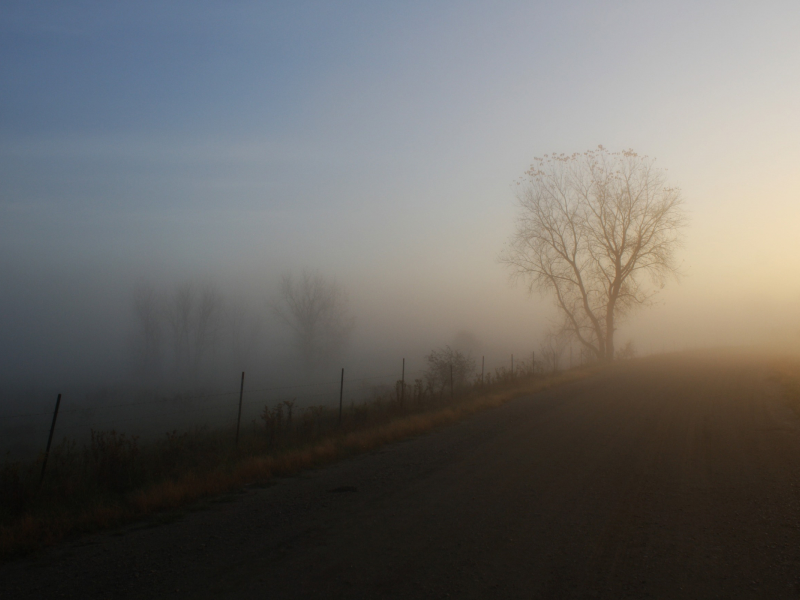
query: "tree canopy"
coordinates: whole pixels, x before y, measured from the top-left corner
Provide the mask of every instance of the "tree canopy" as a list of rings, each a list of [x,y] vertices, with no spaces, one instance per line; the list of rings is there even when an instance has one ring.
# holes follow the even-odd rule
[[[552,294],[562,319],[560,329],[574,337],[599,360],[612,360],[615,354],[614,335],[618,320],[635,308],[647,304],[669,277],[678,273],[675,252],[681,241],[681,231],[687,222],[680,190],[668,183],[665,171],[655,166],[655,160],[632,151],[611,152],[601,146],[594,150],[570,155],[554,154],[538,158],[517,183],[519,208],[515,232],[500,260],[511,268],[514,277],[524,280],[530,289]]]

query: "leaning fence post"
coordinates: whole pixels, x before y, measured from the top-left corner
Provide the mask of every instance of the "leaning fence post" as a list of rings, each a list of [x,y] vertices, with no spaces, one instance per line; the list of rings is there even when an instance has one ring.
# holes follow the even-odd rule
[[[45,473],[46,466],[49,455],[55,427],[60,405],[61,398],[62,394],[58,393],[57,400],[54,412],[49,435],[45,454],[42,467],[40,479],[40,486],[43,481]]]
[[[340,390],[339,407],[338,424],[341,425],[342,417],[343,390],[344,374],[344,368],[342,368],[341,371]]]
[[[236,434],[236,445],[238,446],[241,416],[242,407],[243,391],[244,380],[246,372],[242,371],[240,389],[240,393],[238,409],[237,425]]]

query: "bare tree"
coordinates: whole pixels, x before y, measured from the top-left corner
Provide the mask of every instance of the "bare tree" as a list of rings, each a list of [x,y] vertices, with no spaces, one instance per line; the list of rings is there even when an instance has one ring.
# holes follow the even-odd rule
[[[292,329],[297,349],[305,364],[311,367],[318,366],[331,358],[345,346],[354,327],[354,319],[349,316],[346,296],[341,288],[333,281],[326,280],[319,272],[312,273],[303,271],[299,280],[295,280],[290,273],[284,274],[282,281],[280,300],[274,307],[275,312]]]
[[[161,370],[163,331],[162,323],[163,313],[160,298],[151,286],[139,285],[134,291],[133,309],[135,334],[134,343],[138,370],[142,373],[148,375],[159,375]]]
[[[262,334],[261,329],[262,323],[254,314],[249,311],[243,299],[225,302],[225,336],[230,356],[237,368],[244,368],[254,359]]]
[[[179,372],[198,372],[204,360],[219,344],[222,325],[222,296],[215,288],[209,285],[198,290],[194,285],[187,283],[178,287],[166,304],[166,319],[172,334],[172,345],[175,369]]]
[[[645,305],[669,277],[677,273],[674,254],[680,243],[680,233],[687,221],[679,189],[669,186],[663,171],[655,167],[654,160],[629,150],[612,154],[600,145],[596,150],[570,155],[547,155],[537,160],[518,183],[519,211],[515,233],[500,260],[511,268],[514,275],[526,281],[531,291],[553,292],[557,306],[564,319],[562,329],[580,342],[597,360],[612,360],[614,356],[614,334],[618,320],[636,307]]]

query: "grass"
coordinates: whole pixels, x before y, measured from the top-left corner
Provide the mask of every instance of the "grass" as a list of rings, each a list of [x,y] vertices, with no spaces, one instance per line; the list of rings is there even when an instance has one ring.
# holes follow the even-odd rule
[[[780,358],[771,362],[771,380],[780,385],[783,397],[792,410],[800,416],[800,363],[797,359],[785,358]]]
[[[76,443],[65,439],[51,451],[45,482],[40,486],[37,478],[42,462],[6,463],[0,471],[0,557],[8,559],[51,545],[63,539],[155,515],[252,484],[267,484],[271,478],[291,475],[400,440],[419,435],[518,397],[588,376],[597,368],[584,368],[546,376],[516,375],[499,369],[489,384],[471,386],[451,399],[449,394],[412,393],[403,406],[392,394],[346,409],[340,425],[337,411],[321,406],[295,412],[290,404],[265,408],[261,424],[248,431],[234,448],[232,430],[197,430],[183,433],[173,432],[158,442],[142,446],[137,439],[114,431],[92,433],[90,443],[79,448]]]

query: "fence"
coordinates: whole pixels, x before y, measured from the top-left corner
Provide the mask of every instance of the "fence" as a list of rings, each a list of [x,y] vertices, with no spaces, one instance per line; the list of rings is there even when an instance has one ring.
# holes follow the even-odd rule
[[[162,436],[167,432],[200,428],[226,429],[235,427],[236,433],[232,443],[238,440],[240,426],[248,427],[257,423],[265,408],[290,402],[300,410],[320,406],[338,409],[340,422],[343,409],[371,400],[378,396],[393,397],[401,403],[423,393],[424,370],[408,370],[404,359],[398,362],[398,372],[349,379],[345,368],[326,381],[294,385],[248,388],[245,373],[231,380],[239,384],[227,391],[208,393],[175,393],[167,395],[144,390],[125,390],[106,393],[102,402],[90,405],[77,403],[65,392],[55,415],[52,408],[26,412],[0,414],[0,448],[7,460],[31,458],[48,449],[55,429],[55,438],[88,439],[92,431],[122,431],[143,438]],[[475,381],[490,381],[502,372],[511,376],[522,371],[532,372],[535,367],[535,354],[527,361],[515,361],[513,353],[507,359],[487,364],[484,356],[476,366]],[[451,375],[449,391],[452,396],[453,384]],[[446,385],[439,394],[445,393]]]

